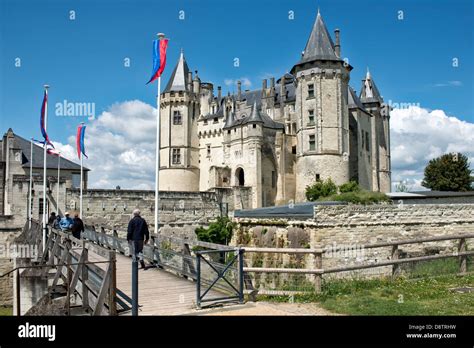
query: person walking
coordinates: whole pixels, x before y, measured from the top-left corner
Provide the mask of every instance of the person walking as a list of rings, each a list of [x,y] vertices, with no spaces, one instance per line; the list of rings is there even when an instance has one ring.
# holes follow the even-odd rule
[[[84,226],[83,221],[82,221],[77,213],[75,213],[73,221],[73,224],[71,228],[72,233],[75,238],[80,239],[81,237],[81,232],[84,232]]]
[[[128,225],[127,234],[127,240],[132,246],[134,252],[133,257],[138,257],[140,261],[141,268],[146,270],[145,263],[143,259],[143,249],[144,245],[148,243],[149,239],[149,232],[147,224],[145,220],[140,215],[140,210],[136,208],[133,212],[133,217],[130,221]]]

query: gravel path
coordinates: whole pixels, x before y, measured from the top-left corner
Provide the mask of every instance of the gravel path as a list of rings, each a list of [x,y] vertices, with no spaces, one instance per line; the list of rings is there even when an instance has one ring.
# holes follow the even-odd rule
[[[241,305],[236,305],[220,308],[213,308],[196,311],[195,315],[231,316],[248,316],[252,315],[275,316],[293,316],[310,315],[317,316],[340,315],[340,314],[333,313],[322,308],[316,303],[284,303],[260,302],[251,302]]]

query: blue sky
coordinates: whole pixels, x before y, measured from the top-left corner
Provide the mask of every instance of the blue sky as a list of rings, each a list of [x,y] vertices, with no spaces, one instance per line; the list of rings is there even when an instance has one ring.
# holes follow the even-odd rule
[[[472,23],[474,18],[472,0],[345,1],[339,0],[251,0],[228,1],[206,0],[159,1],[155,0],[42,0],[0,0],[0,129],[2,133],[10,127],[17,133],[26,137],[40,136],[38,122],[44,82],[50,84],[49,135],[58,142],[67,143],[79,122],[88,120],[82,117],[59,117],[54,115],[54,104],[65,101],[95,103],[96,117],[113,104],[136,99],[154,106],[156,86],[144,86],[152,69],[151,47],[156,32],[165,32],[169,38],[168,61],[163,83],[167,82],[182,47],[192,70],[198,70],[202,81],[210,81],[232,91],[235,87],[225,85],[225,81],[246,78],[251,82],[250,88],[260,88],[262,78],[280,75],[290,70],[304,48],[315,18],[318,6],[331,34],[336,27],[341,30],[342,53],[354,68],[350,84],[358,91],[368,66],[385,100],[397,103],[415,103],[428,110],[441,109],[448,115],[473,123],[474,97],[473,77],[474,45]],[[132,66],[124,67],[124,58],[129,58]],[[15,58],[21,58],[21,67],[15,67]],[[239,58],[241,67],[234,67],[234,58]],[[75,11],[75,20],[69,20],[71,10]],[[459,66],[453,67],[453,58],[458,58]],[[294,11],[294,20],[289,20],[289,11]],[[181,9],[186,17],[183,21],[179,17]],[[403,20],[398,19],[399,11],[403,11]]]

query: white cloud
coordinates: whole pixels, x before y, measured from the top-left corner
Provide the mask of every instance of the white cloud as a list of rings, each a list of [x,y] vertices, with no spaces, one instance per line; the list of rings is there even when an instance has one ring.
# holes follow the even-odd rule
[[[155,153],[156,115],[156,108],[138,100],[133,100],[112,105],[109,109],[87,124],[86,135],[86,153],[89,158],[84,160],[84,165],[90,169],[89,178],[89,188],[114,188],[118,185],[123,188],[138,189],[154,189]],[[77,156],[75,148],[75,136],[70,136],[67,144],[54,144],[68,158],[77,162]]]
[[[443,110],[429,110],[415,106],[404,109],[394,109],[391,114],[390,124],[391,132],[392,178],[393,184],[405,180],[411,190],[424,189],[421,185],[424,169],[429,160],[446,153],[460,152],[468,156],[472,167],[474,163],[474,124],[464,121],[452,116],[448,116]]]
[[[434,84],[434,87],[458,87],[463,86],[463,85],[462,81],[454,80],[453,81],[449,81],[442,83],[438,83]]]
[[[249,89],[252,85],[252,83],[249,78],[245,77],[241,77],[240,79],[226,79],[224,80],[224,84],[227,86],[235,86],[239,80],[240,82],[241,80],[242,85],[245,89]]]

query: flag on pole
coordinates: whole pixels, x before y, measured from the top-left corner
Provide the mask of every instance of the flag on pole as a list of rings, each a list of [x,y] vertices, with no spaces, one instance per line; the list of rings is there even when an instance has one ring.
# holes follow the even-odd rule
[[[148,84],[152,82],[156,79],[161,76],[166,64],[166,52],[168,43],[168,39],[164,39],[160,40],[155,39],[153,42],[153,71],[152,75],[150,79],[147,83]]]
[[[54,145],[52,144],[46,131],[45,124],[45,113],[47,105],[48,99],[48,95],[46,91],[45,90],[41,109],[40,126],[42,135],[44,139],[43,145],[44,144],[49,145],[53,147],[54,149]]]
[[[80,159],[82,153],[87,159],[88,157],[85,152],[84,138],[86,126],[82,124],[80,124],[77,129],[76,143],[78,158]]]

